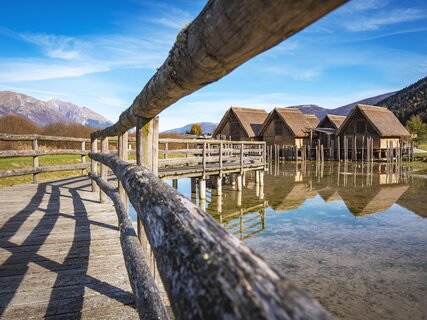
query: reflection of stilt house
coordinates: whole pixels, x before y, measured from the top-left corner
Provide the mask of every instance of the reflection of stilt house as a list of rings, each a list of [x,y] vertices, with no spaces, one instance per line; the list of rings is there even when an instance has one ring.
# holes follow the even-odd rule
[[[275,108],[268,116],[259,132],[259,134],[268,145],[277,145],[281,146],[286,145],[293,145],[299,148],[303,145],[306,145],[309,139],[309,128],[313,128],[317,125],[319,121],[315,115],[304,115],[298,108]]]
[[[358,216],[383,212],[390,208],[405,192],[410,187],[407,185],[389,185],[385,186],[379,186],[368,188],[343,188],[338,191],[345,203],[347,207],[353,215]]]
[[[258,140],[258,133],[265,119],[267,118],[268,114],[265,110],[248,108],[235,107],[231,107],[225,114],[218,125],[213,134],[213,137],[217,139],[230,139],[234,141],[249,141]]]
[[[337,132],[337,137],[342,141],[347,140],[348,150],[350,156],[355,160],[355,156],[360,159],[361,149],[366,150],[366,141],[368,137],[373,139],[372,143],[375,157],[380,158],[384,157],[385,152],[387,148],[393,148],[401,146],[410,136],[409,132],[406,129],[392,112],[386,108],[382,107],[373,106],[358,104],[351,112],[346,119]],[[340,143],[341,149],[343,148],[343,143]]]

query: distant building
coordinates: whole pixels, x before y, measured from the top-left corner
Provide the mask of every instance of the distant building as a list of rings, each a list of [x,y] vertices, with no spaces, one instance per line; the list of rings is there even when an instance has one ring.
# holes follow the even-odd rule
[[[268,145],[295,145],[298,147],[308,144],[309,138],[309,129],[316,127],[320,120],[314,115],[304,115],[298,108],[275,108],[268,116],[259,132],[259,134]]]
[[[382,107],[359,104],[358,103],[339,128],[336,135],[342,140],[345,135],[349,138],[349,148],[353,148],[354,141],[356,141],[356,146],[358,149],[362,147],[363,139],[362,137],[373,137],[373,148],[379,152],[387,148],[387,143],[391,143],[395,146],[400,144],[402,140],[406,140],[410,137],[410,133],[406,129],[392,112],[386,108]]]
[[[312,134],[311,140],[313,141],[312,148],[316,144],[319,139],[321,144],[326,148],[330,148],[334,143],[337,131],[342,124],[346,118],[345,116],[335,115],[326,115],[318,124],[312,131],[311,136]]]
[[[225,114],[216,128],[213,133],[213,137],[217,139],[230,139],[234,141],[247,141],[258,140],[258,133],[265,119],[267,118],[268,114],[265,110],[259,109],[236,107],[231,107]]]
[[[345,116],[337,115],[331,115],[327,114],[320,122],[317,126],[317,128],[324,128],[339,129],[339,128],[345,120],[346,118]]]

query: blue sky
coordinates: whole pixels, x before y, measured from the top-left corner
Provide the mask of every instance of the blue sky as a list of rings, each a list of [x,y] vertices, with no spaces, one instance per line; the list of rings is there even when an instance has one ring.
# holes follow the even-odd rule
[[[193,122],[205,121],[218,122],[226,110],[232,105],[264,108],[270,111],[273,107],[312,103],[328,108],[333,108],[371,96],[400,89],[427,75],[427,5],[425,1],[354,0],[344,5],[296,35],[248,62],[224,78],[179,101],[160,115],[160,129],[165,130]],[[44,100],[55,97],[89,107],[115,122],[122,110],[126,109],[166,57],[180,29],[197,16],[207,1],[170,1],[127,0],[107,1],[95,0],[53,1],[1,0],[0,21],[0,89],[21,92]]]

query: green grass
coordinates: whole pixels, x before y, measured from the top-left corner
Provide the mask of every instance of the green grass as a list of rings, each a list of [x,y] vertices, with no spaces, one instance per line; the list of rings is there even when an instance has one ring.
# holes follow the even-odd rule
[[[80,155],[58,155],[56,156],[39,156],[39,167],[72,164],[80,164]],[[0,159],[0,170],[8,170],[28,168],[32,168],[32,159],[30,156],[25,158],[16,158]],[[38,175],[39,182],[68,177],[81,175],[81,170],[71,170],[69,171],[42,173]],[[0,187],[4,187],[16,184],[31,183],[32,181],[32,175],[26,175],[22,176],[17,176],[4,178],[0,178]],[[89,161],[88,156],[85,161]]]
[[[418,147],[420,149],[427,151],[427,141],[424,141],[420,143]]]

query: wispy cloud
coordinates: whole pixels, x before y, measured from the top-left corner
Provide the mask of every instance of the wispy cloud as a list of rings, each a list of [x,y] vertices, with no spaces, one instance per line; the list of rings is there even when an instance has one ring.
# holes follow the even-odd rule
[[[62,36],[44,34],[38,33],[39,34],[24,33],[26,34],[21,34],[21,38],[26,41],[34,44],[41,48],[45,53],[48,57],[61,59],[68,60],[73,60],[79,58],[80,53],[87,45],[87,44],[75,38]]]
[[[382,27],[385,26],[393,25],[405,22],[415,21],[426,17],[426,13],[420,9],[412,8],[403,9],[395,9],[384,13],[374,17],[369,17],[362,19],[353,19],[343,23],[347,30],[355,32],[373,30],[377,30]]]

